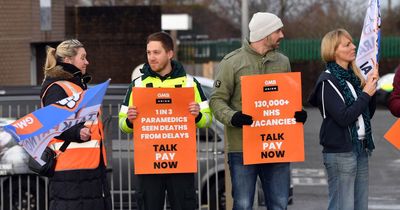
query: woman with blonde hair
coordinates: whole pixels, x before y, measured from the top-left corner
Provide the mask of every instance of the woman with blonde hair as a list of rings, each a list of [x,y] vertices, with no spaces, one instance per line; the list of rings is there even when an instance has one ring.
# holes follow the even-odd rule
[[[111,210],[111,198],[106,176],[106,155],[103,139],[103,128],[100,115],[75,125],[65,131],[51,140],[47,147],[54,151],[56,155],[55,164],[45,176],[49,176],[49,194],[50,210]],[[87,82],[89,82],[90,78],[85,69],[89,63],[86,57],[87,55],[84,47],[80,41],[74,39],[64,41],[58,45],[56,49],[48,47],[44,71],[45,78],[42,84],[41,98],[42,106],[49,105],[87,89]]]
[[[328,210],[368,210],[368,158],[375,146],[373,141],[370,121],[375,111],[376,106],[375,101],[376,83],[378,79],[378,65],[368,75],[366,81],[363,77],[359,69],[355,64],[356,52],[356,48],[349,33],[343,29],[337,29],[327,33],[323,38],[321,44],[321,57],[326,64],[326,68],[320,75],[310,96],[309,101],[312,105],[318,107],[323,118],[320,133],[320,143],[323,148],[323,159],[328,177],[329,199]]]

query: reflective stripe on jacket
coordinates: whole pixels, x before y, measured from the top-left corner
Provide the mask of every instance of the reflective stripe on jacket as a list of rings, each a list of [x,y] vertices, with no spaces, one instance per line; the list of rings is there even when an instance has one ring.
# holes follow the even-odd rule
[[[138,78],[133,81],[129,87],[126,94],[125,99],[119,113],[119,126],[122,131],[126,133],[132,133],[133,131],[132,125],[130,125],[126,122],[127,120],[127,115],[128,107],[133,105],[133,101],[131,95],[133,87],[173,88],[186,87],[193,87],[195,91],[195,97],[194,101],[198,103],[200,106],[201,119],[196,122],[196,127],[207,127],[211,125],[212,120],[212,116],[211,111],[206,98],[202,90],[200,85],[197,80],[190,75],[187,75],[179,63],[173,61],[173,65],[174,69],[173,76],[171,76],[166,79],[162,79],[158,76],[154,74],[148,73],[143,76]],[[150,71],[149,66],[147,64],[143,67]]]

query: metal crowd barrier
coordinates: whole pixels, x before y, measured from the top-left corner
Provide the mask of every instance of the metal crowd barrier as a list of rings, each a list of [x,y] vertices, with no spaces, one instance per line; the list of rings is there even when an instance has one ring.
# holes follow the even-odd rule
[[[126,210],[137,209],[135,195],[136,191],[137,181],[133,173],[133,145],[132,136],[122,133],[118,128],[118,111],[120,105],[108,100],[103,104],[103,121],[105,125],[107,155],[108,163],[108,176],[111,190],[113,205],[113,209]],[[203,209],[215,210],[224,209],[225,196],[223,140],[223,127],[217,123],[214,123],[211,128],[198,130],[197,135],[197,144],[198,170],[196,178],[198,209],[205,210]],[[37,176],[27,171],[27,165],[8,164],[3,164],[1,161],[4,152],[0,148],[0,210],[48,210],[48,179],[46,178]],[[0,118],[8,118],[17,119],[37,109],[37,103],[27,103],[26,100],[19,100],[15,99],[13,104],[0,103]],[[168,210],[168,204],[164,207]],[[122,101],[118,98],[118,102]]]

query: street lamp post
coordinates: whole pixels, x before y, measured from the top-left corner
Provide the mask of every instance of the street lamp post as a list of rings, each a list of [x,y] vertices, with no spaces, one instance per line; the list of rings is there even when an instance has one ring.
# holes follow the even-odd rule
[[[248,0],[242,0],[242,5],[241,9],[242,13],[241,18],[241,22],[242,40],[243,40],[247,38],[249,32],[248,29],[248,21],[249,23],[248,16]]]

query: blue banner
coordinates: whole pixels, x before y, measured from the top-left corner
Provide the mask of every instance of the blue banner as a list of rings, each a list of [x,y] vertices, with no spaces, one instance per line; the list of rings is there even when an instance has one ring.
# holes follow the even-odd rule
[[[110,80],[107,81],[84,91],[74,94],[69,97],[35,111],[21,118],[10,124],[3,127],[5,131],[10,132],[15,138],[18,144],[22,146],[32,157],[42,165],[44,164],[40,157],[51,139],[54,137],[59,135],[66,130],[79,123],[89,121],[93,121],[97,119],[97,115],[102,103],[103,98],[109,84]]]

